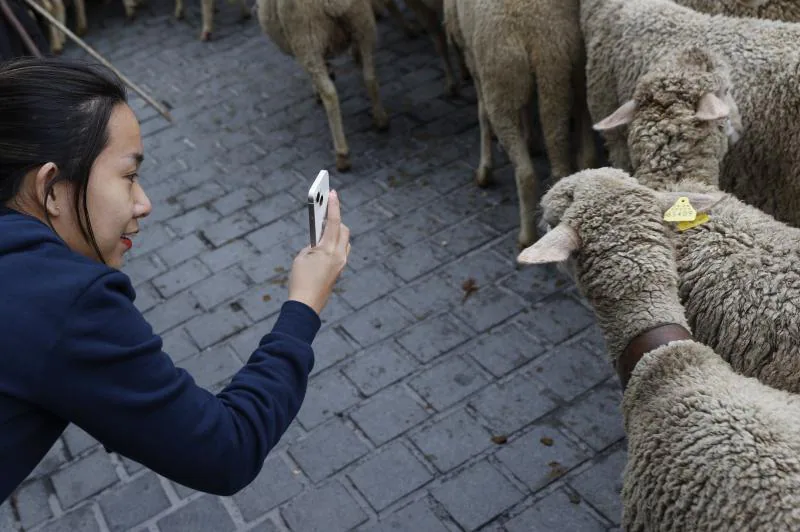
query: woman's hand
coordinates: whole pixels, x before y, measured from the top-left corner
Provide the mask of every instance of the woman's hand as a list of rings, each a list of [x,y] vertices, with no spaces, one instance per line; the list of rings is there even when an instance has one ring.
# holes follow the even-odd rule
[[[304,303],[320,314],[327,302],[338,278],[346,264],[350,249],[350,229],[341,222],[340,205],[338,196],[335,190],[330,190],[325,230],[322,238],[316,247],[306,247],[294,259],[289,279],[289,299]]]

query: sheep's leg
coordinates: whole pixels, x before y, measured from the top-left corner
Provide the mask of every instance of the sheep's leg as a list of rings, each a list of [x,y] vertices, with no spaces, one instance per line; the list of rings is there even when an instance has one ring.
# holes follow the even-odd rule
[[[135,18],[136,14],[136,9],[137,5],[135,0],[123,0],[123,4],[127,20],[131,21]]]
[[[535,222],[535,214],[537,206],[537,188],[536,177],[532,161],[526,144],[522,135],[522,127],[520,121],[520,107],[516,106],[501,93],[492,93],[486,92],[489,98],[485,103],[492,126],[500,142],[506,151],[514,167],[520,212],[520,229],[518,239],[519,246],[523,248],[533,244],[538,238]]]
[[[86,15],[85,0],[74,0],[74,5],[76,20],[76,35],[82,36],[86,34],[88,30],[87,16]]]
[[[212,36],[213,26],[214,0],[201,0],[202,24],[202,30],[200,40],[205,42],[211,40]]]
[[[570,117],[572,116],[573,88],[570,63],[561,60],[553,57],[547,66],[548,71],[546,76],[544,71],[536,77],[538,94],[539,115],[552,176],[557,180],[572,173],[570,142]]]
[[[350,169],[351,165],[349,157],[349,150],[344,132],[338,96],[336,88],[329,76],[325,62],[320,58],[304,65],[311,76],[315,88],[320,97],[325,108],[336,154],[336,166],[338,171],[345,171]]]
[[[479,70],[475,77],[481,85],[481,97],[493,129],[514,167],[520,214],[520,229],[518,237],[519,247],[526,247],[533,244],[538,237],[535,221],[537,206],[537,181],[530,152],[522,134],[521,110],[528,103],[531,92],[532,80],[530,76],[512,76],[508,73],[531,72],[525,55],[507,54],[504,62],[491,61],[485,57],[476,57]]]
[[[385,131],[389,126],[389,119],[379,95],[379,84],[377,80],[374,63],[374,57],[373,53],[374,41],[368,38],[362,38],[357,44],[362,65],[363,79],[370,99],[372,104],[372,116],[375,127],[380,131]]]
[[[487,111],[482,89],[479,79],[475,76],[475,85],[478,103],[478,112],[481,149],[480,154],[480,160],[475,175],[476,182],[479,187],[483,188],[491,184],[492,172],[492,128]]]
[[[252,16],[251,8],[250,10],[247,6],[246,0],[240,0],[240,16],[241,20],[249,20]]]
[[[175,0],[175,10],[174,15],[176,19],[181,20],[184,18],[185,13],[183,0]]]
[[[66,25],[66,11],[63,0],[52,0],[53,14],[56,19],[64,25]],[[61,53],[66,42],[66,34],[59,30],[56,30],[55,35],[58,41],[58,53]]]

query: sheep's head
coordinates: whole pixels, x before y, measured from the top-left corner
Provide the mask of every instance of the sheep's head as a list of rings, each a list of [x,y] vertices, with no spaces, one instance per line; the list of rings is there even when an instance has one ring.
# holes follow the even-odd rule
[[[624,171],[616,168],[608,167],[581,171],[559,180],[543,197],[541,201],[544,236],[531,246],[521,252],[517,259],[521,264],[570,263],[570,270],[574,277],[574,253],[579,252],[586,246],[600,245],[601,250],[625,254],[633,253],[636,247],[642,245],[646,248],[661,236],[665,238],[664,214],[681,197],[687,197],[697,212],[706,212],[724,197],[724,193],[719,191],[706,192],[684,191],[656,191],[643,185]]]
[[[654,324],[675,323],[688,327],[678,293],[678,274],[671,237],[663,221],[663,215],[681,193],[657,192],[641,185],[622,170],[611,168],[602,168],[582,171],[560,180],[543,196],[542,203],[544,220],[552,229],[533,245],[520,253],[517,260],[523,264],[559,262],[567,264],[580,292],[592,306],[605,337],[610,358],[615,361],[631,339]],[[697,211],[705,210],[724,194],[720,190],[707,194],[685,193]]]
[[[651,70],[638,80],[632,99],[622,105],[612,114],[595,124],[594,129],[601,131],[628,125],[628,143],[631,160],[638,177],[654,173],[656,181],[642,180],[649,185],[655,185],[668,178],[678,180],[690,177],[717,186],[720,163],[730,146],[738,140],[742,131],[741,118],[737,106],[730,93],[731,84],[728,64],[718,56],[704,49],[689,46],[669,54],[656,63]]]

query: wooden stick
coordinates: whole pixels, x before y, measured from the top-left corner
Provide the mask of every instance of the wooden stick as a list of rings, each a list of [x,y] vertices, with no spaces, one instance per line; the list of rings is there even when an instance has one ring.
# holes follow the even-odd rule
[[[17,32],[30,53],[36,57],[43,57],[41,52],[28,34],[20,22],[16,17],[10,7],[5,0],[0,0],[0,10],[7,19],[9,23]]]
[[[150,96],[142,89],[135,84],[118,70],[108,61],[43,8],[37,4],[35,0],[24,0],[27,4],[63,32],[93,57],[111,70],[144,99],[148,103],[156,109],[165,118],[170,122],[174,122],[168,110]]]

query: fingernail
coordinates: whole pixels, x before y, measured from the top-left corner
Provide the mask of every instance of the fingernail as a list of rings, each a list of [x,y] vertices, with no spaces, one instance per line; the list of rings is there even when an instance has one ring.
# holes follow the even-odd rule
[[[331,196],[338,197],[338,195],[335,189],[331,189],[330,194]]]

